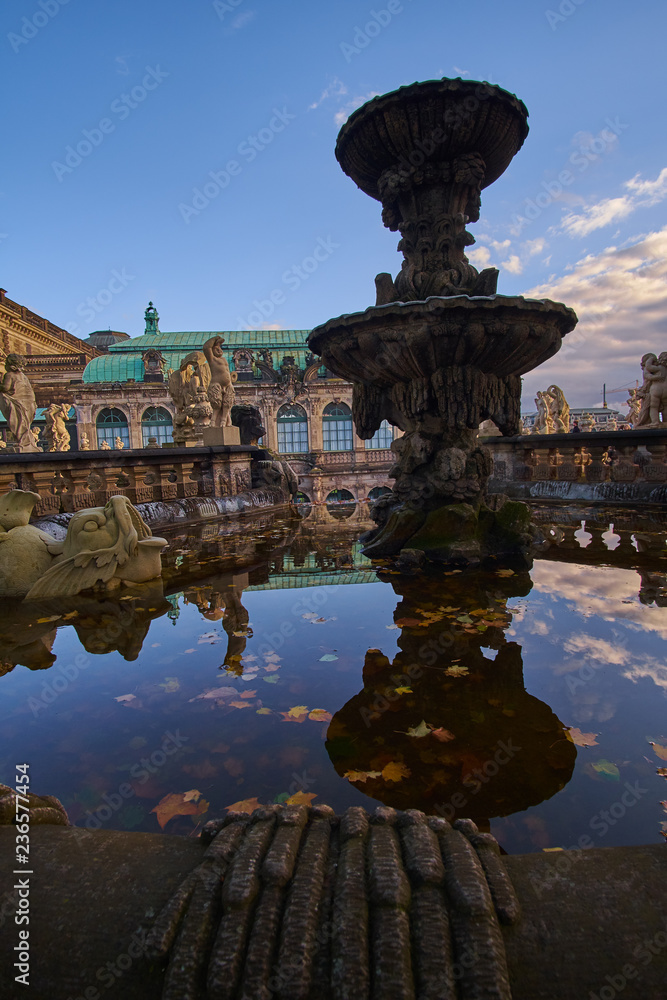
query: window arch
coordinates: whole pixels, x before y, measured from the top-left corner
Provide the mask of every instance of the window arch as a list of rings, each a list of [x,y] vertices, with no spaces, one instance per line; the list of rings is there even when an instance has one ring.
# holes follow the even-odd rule
[[[153,437],[157,439],[157,446],[160,447],[164,444],[173,442],[173,423],[171,414],[163,407],[159,407],[151,406],[146,409],[141,417],[143,446],[144,448],[148,447],[149,438]]]
[[[372,438],[365,441],[365,449],[389,449],[393,440],[393,427],[389,424],[387,420],[383,420],[379,428],[375,433]]]
[[[329,493],[325,501],[328,511],[334,518],[341,519],[348,518],[355,512],[356,506],[356,501],[353,495],[349,490],[336,488]]]
[[[331,403],[324,408],[323,415],[323,450],[328,451],[345,451],[353,449],[353,430],[351,409],[344,403]]]
[[[381,496],[386,495],[391,493],[391,489],[386,486],[378,486],[370,490],[368,497],[370,501],[374,501],[380,498]]]
[[[105,408],[98,415],[96,420],[97,440],[97,447],[101,448],[103,441],[107,443],[111,449],[115,448],[116,437],[120,437],[125,447],[129,448],[130,442],[127,418],[124,412],[116,408]]]
[[[290,454],[303,453],[308,452],[308,425],[306,412],[298,403],[284,405],[279,409],[277,417],[278,452]]]

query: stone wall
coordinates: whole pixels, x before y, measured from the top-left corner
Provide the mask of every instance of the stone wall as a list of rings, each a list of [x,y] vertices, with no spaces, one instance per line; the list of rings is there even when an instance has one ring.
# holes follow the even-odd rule
[[[634,502],[667,504],[667,430],[654,429],[598,433],[535,435],[484,438],[483,443],[491,450],[494,465],[488,491],[523,499],[553,499],[627,503]]]

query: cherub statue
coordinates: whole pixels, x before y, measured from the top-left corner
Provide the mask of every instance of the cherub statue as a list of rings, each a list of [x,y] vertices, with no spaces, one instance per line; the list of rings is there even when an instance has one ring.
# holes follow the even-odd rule
[[[85,431],[81,431],[78,435],[78,443],[80,451],[85,451],[90,450],[90,444],[88,435]]]
[[[70,435],[66,427],[65,421],[69,415],[69,405],[53,403],[45,409],[45,424],[44,437],[48,452],[63,452],[69,450],[70,440]]]
[[[124,450],[125,444],[123,440],[120,436],[116,436],[114,444],[115,444],[115,450]]]
[[[0,409],[5,417],[8,427],[14,438],[19,452],[35,453],[40,451],[31,432],[31,425],[35,415],[36,407],[35,395],[25,371],[26,359],[19,354],[8,354],[5,360],[5,374],[0,385]]]
[[[642,365],[644,380],[642,387],[639,391],[644,398],[636,426],[660,427],[667,419],[667,352],[663,352],[656,358],[655,354],[649,353],[642,358]]]
[[[100,450],[112,450],[110,445],[106,439],[100,443]]]
[[[235,398],[234,382],[238,379],[236,373],[231,373],[221,346],[224,341],[221,336],[213,336],[203,346],[203,351],[209,366],[211,377],[208,389],[208,398],[213,408],[213,426],[220,427],[232,426],[231,413]]]
[[[549,387],[547,391],[547,403],[554,428],[555,433],[569,433],[570,409],[563,392],[561,388],[554,384]]]

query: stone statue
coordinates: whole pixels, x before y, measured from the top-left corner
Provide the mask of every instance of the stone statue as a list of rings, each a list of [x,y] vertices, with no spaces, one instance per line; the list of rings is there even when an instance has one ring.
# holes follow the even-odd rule
[[[112,450],[110,445],[107,440],[103,440],[100,445],[100,450]]]
[[[213,426],[218,427],[232,426],[232,420],[231,413],[235,398],[235,392],[233,383],[237,378],[236,373],[230,373],[229,366],[221,347],[224,338],[215,335],[203,345],[203,351],[210,370],[210,381],[208,389],[208,398],[213,408]]]
[[[16,448],[19,452],[32,453],[40,451],[31,432],[31,425],[36,409],[35,393],[25,372],[26,361],[20,354],[9,354],[5,360],[5,374],[0,385],[0,409],[5,417],[8,427],[16,442]]]
[[[155,537],[127,498],[123,496],[112,496],[105,506],[79,511],[69,520],[66,538],[60,541],[28,523],[33,506],[39,498],[37,494],[14,490],[0,499],[0,522],[4,533],[0,535],[0,595],[24,596],[29,600],[71,596],[93,587],[114,591],[124,584],[129,585],[147,582],[161,575],[161,550],[168,544],[164,538]]]
[[[52,403],[45,409],[45,424],[44,437],[47,452],[64,452],[69,450],[70,438],[65,422],[69,415],[69,404],[62,404]]]
[[[582,415],[580,423],[582,432],[587,433],[593,433],[596,429],[595,419],[591,413],[585,411]]]
[[[115,450],[123,450],[125,446],[123,439],[119,436],[115,436]]]
[[[81,431],[78,435],[78,443],[80,451],[85,451],[90,450],[90,444],[88,435],[85,431]]]
[[[632,427],[638,426],[638,420],[642,402],[642,398],[640,394],[641,390],[637,389],[630,389],[627,403],[629,407],[628,417],[628,421]]]
[[[661,427],[667,419],[667,352],[663,352],[658,357],[653,353],[648,353],[642,357],[643,384],[641,388],[635,391],[635,399],[641,399],[641,405],[636,418],[633,422],[633,428],[642,427]]]
[[[547,389],[549,411],[554,425],[554,433],[569,433],[570,409],[563,392],[557,385],[552,385]]]
[[[169,392],[175,407],[173,439],[176,445],[196,445],[202,443],[204,428],[210,426],[213,415],[213,407],[208,396],[208,391],[211,380],[211,371],[204,355],[201,351],[194,351],[186,355],[177,371],[173,371],[169,374],[168,383]]]
[[[299,478],[287,461],[273,460],[262,460],[252,463],[251,469],[252,473],[252,489],[275,488],[280,490],[286,499],[293,497],[298,492]]]
[[[531,433],[538,434],[565,433],[569,432],[570,411],[562,389],[556,385],[551,385],[546,391],[538,392],[535,402],[537,407],[537,416]]]
[[[538,391],[535,401],[537,409],[537,415],[533,426],[532,433],[537,434],[548,434],[554,432],[554,426],[549,404],[551,400],[548,393],[543,391]]]

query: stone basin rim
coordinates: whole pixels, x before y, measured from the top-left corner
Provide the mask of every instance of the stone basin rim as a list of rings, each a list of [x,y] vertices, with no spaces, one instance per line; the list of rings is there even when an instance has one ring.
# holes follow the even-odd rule
[[[357,324],[371,324],[376,318],[397,316],[404,320],[411,314],[424,315],[424,313],[434,315],[456,309],[497,311],[504,306],[541,315],[559,315],[570,324],[569,329],[560,330],[562,337],[572,331],[578,322],[578,318],[574,310],[561,303],[548,299],[532,299],[521,296],[477,296],[459,295],[457,296],[432,296],[424,300],[404,302],[394,302],[376,306],[372,306],[361,312],[343,314],[329,320],[313,329],[308,338],[308,345],[315,353],[319,353],[317,341],[325,334],[333,334],[336,329],[352,327]]]

